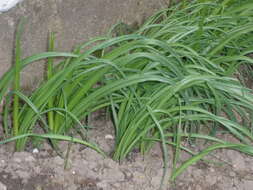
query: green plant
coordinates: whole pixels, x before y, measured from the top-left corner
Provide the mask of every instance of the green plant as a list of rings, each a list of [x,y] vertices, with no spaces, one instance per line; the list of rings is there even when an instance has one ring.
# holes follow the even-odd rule
[[[53,72],[53,58],[51,57],[52,58],[48,58],[47,69],[47,80],[51,80],[49,79],[52,78],[54,70]],[[49,111],[51,112],[48,112],[48,120],[49,128],[51,132],[56,132],[56,131],[54,123],[54,115],[53,111]],[[49,51],[53,51],[54,49],[54,42],[55,40],[54,33],[51,33],[49,37]],[[53,105],[54,99],[51,97],[50,96],[48,103],[48,107],[49,109],[54,107]]]
[[[211,1],[203,3],[193,2],[183,6],[177,6],[159,12],[148,20],[136,33],[148,37],[147,43],[153,48],[147,49],[138,49],[142,52],[139,58],[133,53],[125,56],[123,60],[131,60],[133,65],[142,66],[141,72],[148,72],[159,73],[160,78],[159,82],[148,82],[138,83],[135,87],[135,95],[128,89],[114,96],[125,96],[124,101],[111,103],[116,131],[116,144],[114,159],[119,160],[124,159],[134,148],[139,147],[142,153],[147,152],[154,142],[161,142],[164,154],[165,168],[167,160],[167,148],[164,144],[172,145],[175,151],[173,168],[171,180],[173,180],[188,166],[199,160],[212,151],[221,148],[231,148],[252,155],[253,151],[252,143],[253,139],[251,125],[252,119],[252,105],[253,101],[252,90],[243,87],[234,76],[237,72],[239,64],[252,64],[253,60],[247,56],[253,49],[252,33],[253,3],[249,1],[225,1],[221,4]],[[212,144],[201,152],[197,154],[180,166],[175,166],[178,162],[181,149],[192,154],[190,150],[182,146],[182,142],[188,139],[193,140],[197,138],[203,139],[217,144]],[[225,131],[240,140],[242,144],[236,144],[212,137],[217,133]]]
[[[64,140],[80,143],[90,147],[103,154],[97,146],[89,142],[86,132],[90,126],[83,125],[81,121],[85,120],[91,113],[103,108],[110,108],[115,128],[115,151],[112,159],[123,160],[136,146],[143,154],[149,151],[153,144],[158,142],[162,145],[164,165],[164,177],[168,164],[168,147],[172,147],[174,151],[173,169],[171,179],[172,181],[188,166],[203,158],[207,154],[217,149],[224,148],[234,149],[247,154],[253,155],[253,138],[252,129],[250,125],[253,121],[253,99],[252,90],[243,86],[235,76],[238,72],[238,66],[242,64],[251,65],[253,61],[248,55],[253,52],[253,40],[252,36],[253,28],[253,1],[227,1],[184,2],[159,12],[147,20],[142,27],[132,34],[115,37],[100,37],[78,46],[70,53],[54,52],[54,38],[52,34],[49,41],[49,52],[35,55],[24,59],[20,59],[20,45],[16,46],[17,57],[16,66],[4,74],[0,82],[0,103],[4,97],[8,105],[10,101],[8,94],[14,94],[15,105],[13,110],[9,110],[7,105],[4,114],[4,129],[6,133],[9,129],[8,116],[12,111],[18,110],[13,119],[18,129],[14,136],[3,140],[0,144],[15,140],[17,150],[23,150],[29,137],[49,138],[56,145],[57,140]],[[12,80],[18,83],[19,72],[28,65],[40,59],[47,59],[47,78],[28,98],[17,85],[10,93],[7,93]],[[198,154],[183,145],[183,141],[188,140],[192,143],[196,143],[196,139],[202,139],[210,142],[208,147]],[[239,139],[241,143],[228,142],[220,138],[215,137],[216,133],[226,132]],[[193,156],[179,167],[180,151],[185,151]],[[35,124],[39,124],[46,134],[34,134]],[[80,139],[69,136],[74,132],[80,135]],[[18,32],[17,41],[18,45],[20,38]],[[22,105],[17,103],[22,99]]]
[[[21,49],[20,44],[21,34],[23,31],[23,20],[22,20],[18,28],[16,37],[15,42],[15,55],[14,78],[14,83],[13,87],[14,91],[19,91],[20,89],[20,81],[21,59]],[[19,107],[20,109],[19,102],[19,98],[17,94],[14,94],[13,103],[13,135],[16,136],[19,134]]]

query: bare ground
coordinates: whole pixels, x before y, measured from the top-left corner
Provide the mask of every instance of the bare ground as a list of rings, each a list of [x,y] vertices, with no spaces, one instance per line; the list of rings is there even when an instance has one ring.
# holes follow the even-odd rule
[[[17,152],[13,153],[12,149],[13,145],[11,144],[0,146],[0,190],[83,190],[155,190],[159,188],[161,178],[163,169],[162,158],[162,153],[158,144],[156,145],[149,154],[144,157],[137,152],[132,153],[125,161],[119,164],[110,158],[105,158],[94,151],[81,145],[76,144],[71,147],[67,166],[64,170],[65,160],[59,156],[45,143],[38,147],[38,153],[31,153],[34,149],[30,148],[25,152]],[[231,150],[220,150],[205,158],[212,160],[216,160],[216,163],[209,163],[201,161],[194,165],[189,167],[174,183],[167,184],[165,190],[249,190],[253,190],[253,158]],[[89,135],[91,140],[98,143],[109,155],[113,149],[113,132],[111,123],[100,118],[94,123],[95,129],[91,131]],[[61,143],[61,148],[66,154],[68,143]],[[190,157],[183,153],[181,159],[184,160]],[[172,167],[169,167],[170,172]]]

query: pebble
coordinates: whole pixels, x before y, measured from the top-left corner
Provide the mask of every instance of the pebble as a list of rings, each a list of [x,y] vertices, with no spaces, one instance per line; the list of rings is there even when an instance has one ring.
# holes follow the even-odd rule
[[[107,134],[106,136],[105,134],[105,139],[112,140],[115,138],[111,135],[109,134]]]
[[[35,149],[33,149],[32,153],[35,154],[39,153],[39,151],[36,147]]]

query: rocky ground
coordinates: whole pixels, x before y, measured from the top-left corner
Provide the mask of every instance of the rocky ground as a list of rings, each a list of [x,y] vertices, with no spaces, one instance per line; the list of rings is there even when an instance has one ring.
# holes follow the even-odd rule
[[[68,162],[59,156],[46,144],[35,149],[30,147],[26,152],[13,152],[12,144],[0,145],[0,190],[98,190],[155,190],[159,187],[163,169],[162,159],[162,154],[158,144],[155,146],[148,155],[143,158],[138,152],[134,152],[123,162],[119,164],[111,159],[102,157],[101,155],[90,149],[77,144],[71,146]],[[218,161],[222,164],[201,162],[189,167],[174,183],[168,184],[166,190],[252,190],[253,186],[253,158],[231,150],[219,150],[206,158]],[[91,131],[90,137],[105,150],[110,153],[113,147],[113,136],[110,122],[98,121],[95,129]],[[61,143],[61,149],[67,151],[68,143]],[[189,158],[188,154],[182,154],[182,160]]]

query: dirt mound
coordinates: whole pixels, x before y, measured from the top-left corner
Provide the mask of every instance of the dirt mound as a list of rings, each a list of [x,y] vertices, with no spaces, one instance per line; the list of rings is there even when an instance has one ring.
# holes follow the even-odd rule
[[[149,154],[144,157],[138,152],[131,153],[125,161],[120,164],[109,158],[105,158],[91,149],[76,144],[71,146],[68,162],[56,154],[49,146],[45,144],[32,153],[34,149],[30,149],[30,152],[20,152],[12,153],[11,144],[0,146],[0,190],[15,190],[19,189],[30,190],[154,190],[159,188],[161,178],[163,169],[162,158],[162,153],[159,145],[156,145]],[[203,189],[208,190],[251,190],[253,186],[253,158],[247,156],[231,150],[220,150],[208,156],[207,159],[218,160],[221,164],[216,163],[201,162],[189,167],[177,180],[174,184],[168,185],[167,190],[199,190]],[[113,139],[107,137],[112,137],[111,130],[104,122],[99,122],[100,127],[93,130],[90,135],[94,141],[104,148],[109,154],[113,147]],[[61,148],[65,151],[63,155],[66,155],[68,144],[61,142]],[[181,159],[187,159],[189,155],[183,155]],[[66,169],[63,168],[66,164]]]

